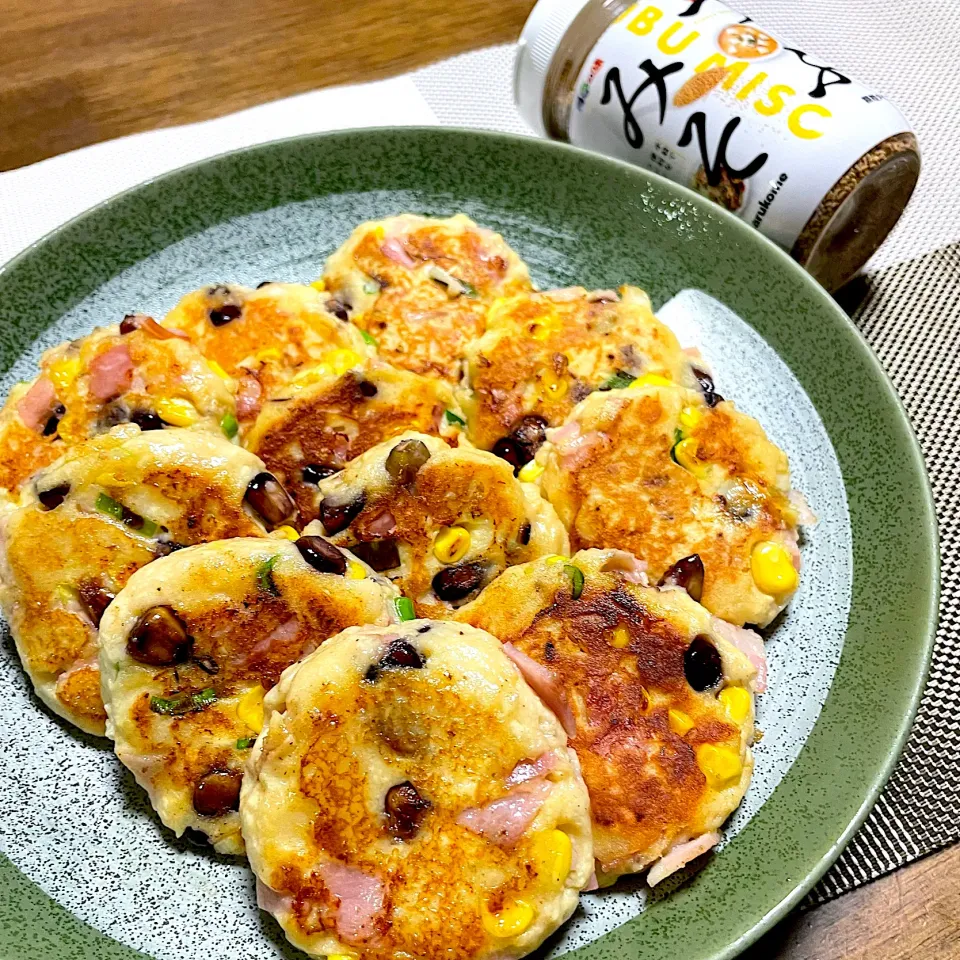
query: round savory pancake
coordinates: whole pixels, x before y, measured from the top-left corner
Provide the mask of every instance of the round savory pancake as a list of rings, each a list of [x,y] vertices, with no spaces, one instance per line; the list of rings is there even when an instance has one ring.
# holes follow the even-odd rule
[[[249,859],[258,879],[258,903],[277,918],[292,943],[313,956],[358,955],[371,960],[415,957],[421,960],[520,958],[534,949],[572,913],[593,869],[587,792],[561,726],[521,678],[496,639],[467,625],[419,620],[388,628],[351,628],[287,671],[266,699],[266,723],[249,762],[241,793],[241,815]]]
[[[316,519],[317,481],[342,469],[346,463],[381,442],[410,430],[436,435],[451,440],[459,436],[462,419],[455,407],[450,387],[442,381],[392,367],[381,361],[358,357],[357,364],[343,374],[319,370],[313,383],[304,379],[287,389],[283,398],[266,402],[244,441],[244,446],[258,454],[296,500],[304,521]]]
[[[185,332],[209,360],[213,361],[230,376],[238,379],[237,414],[242,427],[256,415],[264,399],[280,396],[299,374],[313,376],[312,368],[321,363],[340,374],[354,366],[358,357],[373,353],[359,330],[347,321],[345,312],[330,301],[329,297],[311,286],[282,283],[265,283],[254,289],[236,285],[217,285],[192,292],[183,297],[165,319],[166,326]]]
[[[468,419],[468,437],[479,448],[492,450],[519,466],[533,458],[546,427],[559,426],[576,403],[594,391],[622,387],[640,378],[673,382],[692,387],[698,386],[687,356],[671,331],[654,317],[647,294],[636,287],[624,286],[618,291],[588,291],[580,287],[501,298],[488,311],[486,333],[466,346],[466,376],[457,393]]]
[[[320,519],[306,529],[326,534],[339,546],[347,548],[394,581],[413,604],[418,616],[446,617],[455,606],[467,601],[509,565],[568,550],[567,536],[553,508],[541,496],[534,485],[518,482],[508,464],[494,455],[465,446],[452,449],[436,437],[410,432],[375,446],[348,464],[343,471],[319,482],[316,511]]]
[[[588,549],[567,560],[547,558],[511,568],[468,605],[457,611],[456,617],[497,635],[533,685],[562,717],[580,761],[591,800],[594,846],[601,884],[656,863],[648,878],[654,884],[718,842],[717,830],[739,803],[751,779],[754,725],[753,691],[758,673],[750,658],[763,665],[760,637],[717,620],[678,586],[658,588],[645,585],[640,563],[624,551]]]
[[[63,458],[39,472],[22,490],[20,505],[0,517],[0,601],[22,660],[39,696],[56,712],[90,733],[103,734],[105,720],[97,662],[97,628],[104,610],[136,569],[182,546],[237,536],[266,536],[267,528],[293,515],[293,504],[256,456],[221,437],[183,429],[143,432],[130,423],[71,448]]]
[[[348,626],[391,623],[396,589],[362,564],[316,536],[296,541],[240,538],[190,547],[161,559],[134,573],[105,613],[100,628],[100,662],[108,735],[114,740],[117,755],[146,790],[163,823],[180,835],[189,827],[204,832],[221,853],[243,853],[238,807],[242,769],[262,725],[264,693],[274,687],[284,669]]]
[[[483,333],[486,310],[496,298],[531,290],[527,267],[501,237],[461,214],[442,220],[407,214],[360,225],[326,263],[323,277],[330,295],[360,328],[377,340],[382,358],[401,368],[455,382],[459,378],[464,344]]]
[[[125,422],[135,422],[143,428],[188,427],[218,433],[235,434],[234,380],[219,377],[195,347],[145,315],[130,315],[118,326],[98,329],[84,338],[60,345],[43,354],[40,376],[31,383],[15,386],[0,414],[0,486],[14,493],[27,478],[62,455],[67,447]]]
[[[755,420],[713,395],[671,386],[645,386],[592,394],[572,411],[563,427],[555,429],[537,456],[543,491],[568,528],[573,548],[602,547],[627,549],[647,564],[651,581],[675,577],[677,563],[698,564],[702,577],[702,604],[713,613],[732,624],[768,625],[787,604],[799,584],[800,555],[797,545],[798,510],[806,510],[799,495],[791,492],[788,460]]]

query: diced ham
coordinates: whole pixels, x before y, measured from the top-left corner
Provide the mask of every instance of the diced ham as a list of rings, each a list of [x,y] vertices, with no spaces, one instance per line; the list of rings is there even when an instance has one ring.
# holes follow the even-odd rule
[[[557,756],[552,750],[542,754],[535,760],[524,760],[517,764],[507,778],[505,782],[507,786],[511,787],[530,780],[543,776],[555,767],[557,763]]]
[[[36,430],[45,425],[57,404],[54,386],[51,380],[46,377],[41,377],[32,385],[18,403],[17,409],[21,419],[28,428]]]
[[[546,432],[546,438],[558,447],[562,447],[566,443],[578,437],[580,433],[580,425],[578,421],[571,421],[558,428],[548,428]]]
[[[594,431],[584,435],[581,435],[566,443],[560,453],[561,461],[565,470],[573,471],[580,467],[587,459],[595,448],[604,441],[604,434]]]
[[[347,435],[338,432],[333,435],[331,446],[331,452],[336,463],[343,463],[350,459],[349,455],[350,449],[350,440]]]
[[[177,338],[189,341],[191,337],[183,331],[176,328],[166,327],[157,322],[153,317],[145,314],[136,314],[127,318],[132,326],[143,331],[158,340]]]
[[[579,299],[584,296],[586,292],[583,287],[575,286],[574,287],[560,288],[554,289],[546,292],[544,296],[555,302],[571,302]]]
[[[456,822],[472,832],[498,845],[507,846],[517,842],[535,818],[552,787],[551,783],[541,776],[517,785],[503,797],[482,807],[468,808],[460,813]]]
[[[258,907],[274,916],[289,911],[292,906],[292,898],[288,895],[281,895],[257,878],[256,885],[256,897]]]
[[[392,237],[385,240],[381,247],[381,252],[389,259],[402,266],[412,269],[417,266],[417,262],[409,253],[406,249],[401,240],[395,237]]]
[[[374,537],[379,538],[387,538],[393,536],[396,532],[396,522],[392,513],[388,510],[385,510],[367,524],[367,532]]]
[[[710,832],[690,841],[676,845],[664,856],[653,865],[647,875],[647,883],[651,888],[718,844],[721,838],[717,832]]]
[[[375,921],[384,908],[384,890],[381,881],[356,868],[332,862],[321,866],[318,871],[325,886],[338,901],[336,916],[336,925],[339,935],[350,943],[368,939],[375,933]]]
[[[800,572],[802,560],[798,543],[798,536],[796,530],[788,530],[784,532],[784,546],[787,551],[796,570]]]
[[[576,722],[565,692],[559,685],[551,671],[528,656],[510,643],[504,643],[502,647],[504,653],[513,661],[528,684],[546,705],[557,717],[569,737],[576,736]]]
[[[89,388],[91,393],[102,402],[115,398],[127,390],[131,383],[133,374],[133,362],[128,346],[124,344],[119,344],[101,353],[92,360],[89,367]]]
[[[617,302],[620,298],[617,291],[610,289],[593,291],[586,295],[586,301],[592,303],[597,302],[601,303],[608,302]]]
[[[757,671],[754,688],[757,693],[764,693],[767,688],[767,664],[763,639],[753,631],[733,625],[714,617],[712,625],[717,634],[745,654]]]
[[[277,627],[251,647],[242,661],[246,664],[253,663],[262,658],[271,656],[277,648],[282,649],[288,643],[297,637],[300,627],[299,619],[295,616]]]
[[[816,515],[812,510],[803,494],[799,490],[792,489],[788,496],[789,501],[797,512],[799,524],[803,526],[812,526],[817,524],[818,520]]]
[[[584,887],[582,892],[592,892],[599,889],[599,884],[596,869],[591,874],[586,886]]]
[[[262,401],[262,387],[258,378],[251,374],[239,378],[236,401],[237,417],[241,419],[248,419],[253,417],[259,412]]]
[[[609,557],[602,566],[601,571],[610,571],[621,572],[626,580],[631,583],[647,585],[649,581],[647,575],[647,562],[643,561],[626,551],[620,550],[612,550]]]

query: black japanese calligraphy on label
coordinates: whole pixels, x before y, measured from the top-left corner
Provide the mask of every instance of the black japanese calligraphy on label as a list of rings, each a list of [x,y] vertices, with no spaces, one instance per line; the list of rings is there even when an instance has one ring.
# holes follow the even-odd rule
[[[850,84],[851,80],[834,68],[814,63],[808,60],[804,51],[798,49],[785,46],[784,49],[796,55],[803,64],[819,71],[816,86],[807,94],[813,99],[822,99],[826,94],[827,88],[834,85]],[[829,76],[833,78],[828,81],[825,79]]]

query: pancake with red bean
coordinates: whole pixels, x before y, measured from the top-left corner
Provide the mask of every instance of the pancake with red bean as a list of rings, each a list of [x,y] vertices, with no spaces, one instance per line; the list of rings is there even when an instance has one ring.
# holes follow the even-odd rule
[[[407,433],[372,448],[348,464],[343,471],[319,482],[316,512],[320,519],[308,528],[330,537],[337,545],[349,549],[392,580],[410,600],[418,615],[442,618],[478,592],[508,566],[547,554],[567,552],[567,536],[552,507],[541,498],[535,486],[517,481],[509,464],[492,454],[464,446],[452,450],[441,439],[423,434]]]
[[[188,827],[205,833],[220,853],[243,853],[238,807],[242,769],[263,723],[263,695],[274,687],[284,669],[348,626],[391,623],[395,589],[363,564],[316,536],[297,541],[238,538],[188,548],[156,561],[133,574],[105,614],[100,626],[100,660],[104,701],[108,714],[107,733],[115,742],[116,754],[145,788],[163,823],[180,836]]]
[[[533,950],[572,914],[593,867],[587,794],[561,726],[526,684],[495,638],[466,625],[418,620],[388,628],[353,628],[329,641],[286,672],[265,700],[265,725],[251,757],[241,794],[241,815],[248,856],[258,879],[258,903],[277,919],[291,942],[312,956],[359,955],[369,960],[519,958]]]
[[[407,214],[360,225],[326,263],[323,277],[329,294],[360,328],[377,341],[381,358],[403,369],[456,382],[460,375],[462,353],[467,342],[484,332],[486,311],[496,298],[531,290],[528,268],[498,234],[479,226],[462,214],[445,219],[433,219]]]
[[[481,449],[491,449],[518,465],[533,457],[545,427],[560,426],[574,405],[593,391],[625,386],[638,378],[653,377],[695,387],[697,383],[688,359],[672,332],[654,317],[648,296],[636,287],[624,286],[618,291],[588,291],[581,287],[520,295],[496,301],[487,314],[486,333],[466,346],[466,375],[458,394],[467,417],[469,439]]]
[[[592,394],[573,409],[563,427],[549,432],[549,441],[537,455],[537,464],[545,467],[541,487],[569,530],[573,549],[596,547],[627,549],[645,563],[652,583],[674,576],[676,564],[696,565],[702,572],[702,603],[710,611],[730,623],[768,625],[785,606],[799,584],[798,521],[813,519],[800,496],[792,491],[787,455],[768,439],[759,423],[716,395],[672,386],[643,386]]]
[[[658,588],[645,585],[639,562],[622,551],[588,550],[565,561],[540,560],[511,568],[454,616],[497,635],[531,683],[564,721],[590,793],[595,854],[601,884],[653,865],[648,878],[652,886],[718,842],[717,830],[738,805],[749,783],[752,769],[753,691],[759,678],[751,657],[763,667],[763,642],[754,634],[718,621],[678,586]]]
[[[296,511],[291,500],[254,455],[216,435],[182,429],[143,432],[130,423],[71,448],[63,458],[39,472],[23,490],[19,506],[6,512],[0,521],[3,564],[0,570],[0,601],[24,665],[39,695],[53,710],[89,733],[103,734],[105,719],[97,660],[97,627],[107,605],[137,569],[181,546],[236,536],[266,536],[269,528],[293,519]]]
[[[68,447],[122,423],[135,422],[145,430],[185,426],[214,433],[235,433],[234,380],[220,378],[194,346],[147,316],[131,314],[121,325],[96,330],[87,337],[57,346],[43,354],[40,376],[29,384],[15,386],[0,413],[0,486],[15,494],[27,478],[65,453]]]
[[[318,363],[342,374],[372,350],[355,327],[347,321],[344,311],[332,304],[329,297],[311,286],[282,283],[269,283],[253,289],[237,285],[215,285],[185,295],[165,319],[166,326],[184,331],[205,356],[238,381],[237,414],[243,429],[255,417],[264,400],[286,395],[283,391],[302,373],[311,378]]]
[[[346,463],[381,442],[412,429],[451,440],[459,436],[462,417],[456,413],[450,387],[442,381],[401,370],[380,361],[359,357],[356,365],[343,374],[318,369],[315,381],[305,380],[286,389],[284,398],[266,402],[243,443],[261,458],[295,498],[305,522],[316,518],[317,481],[342,469]]]

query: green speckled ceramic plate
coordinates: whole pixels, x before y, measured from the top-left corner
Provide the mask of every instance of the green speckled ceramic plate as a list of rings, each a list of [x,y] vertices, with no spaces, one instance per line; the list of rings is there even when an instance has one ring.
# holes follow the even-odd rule
[[[715,367],[721,392],[758,417],[790,455],[795,479],[821,518],[802,543],[805,582],[789,611],[770,634],[771,687],[761,701],[756,780],[727,832],[725,847],[695,874],[648,902],[638,881],[582,898],[582,909],[546,949],[556,956],[697,960],[733,956],[793,907],[834,859],[867,813],[899,754],[922,688],[934,633],[938,577],[934,511],[919,451],[902,408],[874,357],[834,302],[782,252],[711,203],[646,172],[570,148],[528,139],[443,129],[401,129],[342,133],[264,145],[187,168],[123,194],[64,226],[0,270],[0,354],[5,386],[29,373],[43,347],[138,309],[161,316],[182,292],[205,283],[311,279],[357,221],[408,211],[444,216],[461,210],[499,230],[527,261],[539,284],[609,287],[627,281],[643,286],[684,340],[699,343]],[[4,748],[0,754],[0,956],[28,960],[125,960],[145,953],[162,960],[293,957],[277,927],[255,910],[252,879],[243,865],[176,840],[159,825],[136,786],[103,743],[77,734],[38,707],[7,640],[2,649]]]

